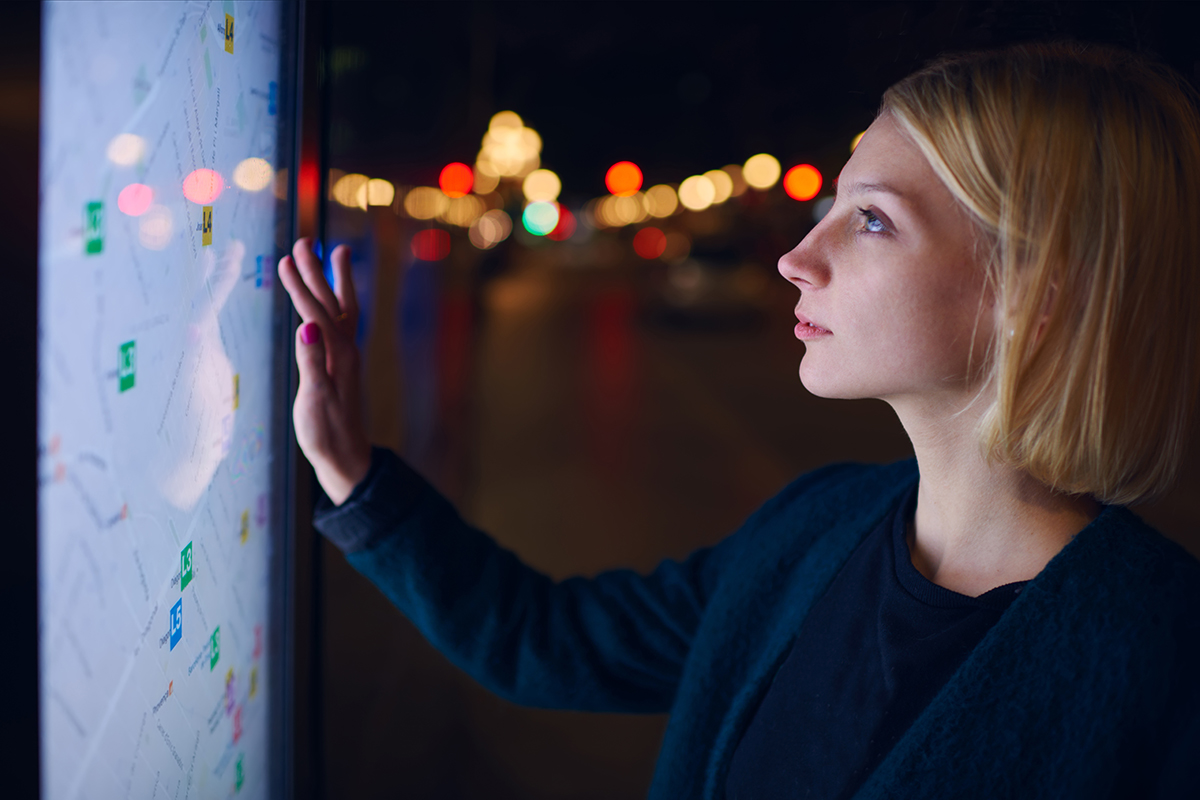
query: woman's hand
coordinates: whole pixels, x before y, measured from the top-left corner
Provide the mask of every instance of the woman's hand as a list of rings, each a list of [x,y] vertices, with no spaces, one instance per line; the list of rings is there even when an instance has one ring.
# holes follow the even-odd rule
[[[303,321],[296,333],[296,355],[299,373],[299,386],[293,409],[294,426],[298,443],[330,499],[339,506],[368,472],[372,452],[362,419],[360,357],[354,341],[359,312],[351,271],[349,247],[341,245],[331,253],[336,289],[329,288],[320,260],[312,253],[308,239],[297,240],[292,255],[283,257],[278,264],[279,277]]]

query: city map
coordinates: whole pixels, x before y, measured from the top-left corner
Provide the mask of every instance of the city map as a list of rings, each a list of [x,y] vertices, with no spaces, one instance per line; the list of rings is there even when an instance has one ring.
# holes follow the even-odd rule
[[[39,612],[42,787],[48,798],[265,797],[271,792],[268,764],[271,730],[268,694],[272,556],[280,539],[272,524],[272,421],[278,404],[275,265],[287,180],[277,152],[290,127],[279,116],[283,6],[272,2],[75,2],[44,3],[39,261]]]

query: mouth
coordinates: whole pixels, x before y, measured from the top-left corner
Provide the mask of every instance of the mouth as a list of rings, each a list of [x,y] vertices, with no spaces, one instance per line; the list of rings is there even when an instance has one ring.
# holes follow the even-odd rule
[[[831,331],[796,312],[796,317],[798,321],[796,328],[797,337],[806,338],[823,335],[831,335]]]

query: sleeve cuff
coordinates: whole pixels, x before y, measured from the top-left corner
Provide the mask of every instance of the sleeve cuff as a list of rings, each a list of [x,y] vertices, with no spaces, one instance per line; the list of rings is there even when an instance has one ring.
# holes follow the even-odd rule
[[[383,447],[372,447],[371,467],[364,478],[340,506],[335,506],[324,492],[320,492],[314,511],[313,523],[315,528],[343,552],[347,554],[367,549],[381,539],[394,532],[416,505],[418,500],[425,492],[433,491],[427,482],[393,452]]]

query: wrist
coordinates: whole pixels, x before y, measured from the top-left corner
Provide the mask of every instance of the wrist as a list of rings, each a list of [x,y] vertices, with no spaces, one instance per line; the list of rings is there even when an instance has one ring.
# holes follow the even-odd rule
[[[329,462],[313,463],[314,472],[323,489],[333,504],[339,506],[346,501],[356,488],[365,478],[370,470],[371,460],[370,444],[367,444],[357,452],[340,460],[337,464]]]

